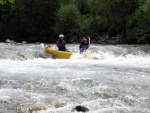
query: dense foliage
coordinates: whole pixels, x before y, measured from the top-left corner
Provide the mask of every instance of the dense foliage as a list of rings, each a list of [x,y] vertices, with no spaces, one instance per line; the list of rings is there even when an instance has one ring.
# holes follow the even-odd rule
[[[120,40],[116,43],[150,43],[150,0],[0,0],[0,41],[6,41],[6,39],[10,39],[19,42],[23,41],[32,42],[55,42],[58,36],[58,34],[63,33],[66,37],[67,42],[79,42],[83,36],[91,36],[93,40],[101,42],[103,38],[104,43],[108,43],[108,41],[104,41],[105,39],[110,40]]]

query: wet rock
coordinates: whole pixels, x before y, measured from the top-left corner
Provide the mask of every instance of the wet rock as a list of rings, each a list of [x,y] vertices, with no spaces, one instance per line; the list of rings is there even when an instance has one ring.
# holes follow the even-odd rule
[[[36,44],[40,44],[40,42],[36,42]]]
[[[6,43],[10,43],[12,41],[8,39],[7,38]]]
[[[34,111],[46,110],[48,108],[46,106],[41,104],[36,104],[38,105],[33,105],[28,108],[28,111],[31,113]]]
[[[26,41],[22,41],[23,46],[24,45],[28,43]]]
[[[50,103],[50,104],[57,108],[63,107],[67,104],[63,103],[57,102],[54,102]]]
[[[73,111],[82,112],[86,112],[90,110],[86,107],[81,105],[77,105],[79,106],[75,106],[72,111],[73,113]]]
[[[7,43],[16,44],[16,42],[12,40],[7,39],[6,42]]]

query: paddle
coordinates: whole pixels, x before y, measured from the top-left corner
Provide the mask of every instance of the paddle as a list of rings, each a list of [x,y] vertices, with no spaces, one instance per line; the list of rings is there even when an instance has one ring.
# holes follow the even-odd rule
[[[90,36],[89,39],[89,43],[88,54],[89,58],[91,55],[90,44]]]

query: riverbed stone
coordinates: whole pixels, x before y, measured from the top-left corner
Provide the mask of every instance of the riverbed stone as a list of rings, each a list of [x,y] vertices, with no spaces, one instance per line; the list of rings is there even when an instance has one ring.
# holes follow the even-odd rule
[[[86,107],[81,105],[79,105],[75,106],[72,110],[72,113],[74,111],[81,112],[85,112],[89,111],[89,108]]]

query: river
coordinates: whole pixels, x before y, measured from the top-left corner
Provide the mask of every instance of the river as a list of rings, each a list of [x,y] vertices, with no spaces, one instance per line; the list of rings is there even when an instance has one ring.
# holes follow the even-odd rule
[[[89,113],[150,113],[150,49],[150,45],[111,45],[91,44],[90,48],[92,52],[92,56],[90,58],[86,58],[80,55],[78,50],[79,44],[67,44],[66,46],[73,54],[70,59],[53,59],[52,56],[46,53],[43,48],[43,44],[34,44],[18,45],[12,44],[0,43],[0,113],[66,113],[70,113],[75,106],[80,105],[87,107],[89,109]],[[55,44],[49,44],[52,48],[56,49],[57,48]]]

